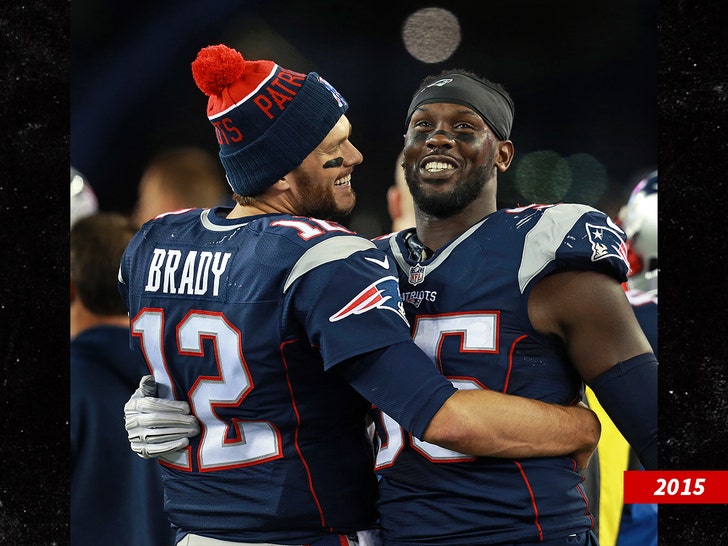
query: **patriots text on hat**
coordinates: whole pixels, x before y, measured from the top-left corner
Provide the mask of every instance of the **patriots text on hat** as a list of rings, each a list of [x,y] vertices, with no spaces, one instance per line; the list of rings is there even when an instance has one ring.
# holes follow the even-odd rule
[[[335,89],[315,72],[304,74],[283,68],[271,60],[249,60],[233,48],[221,44],[201,48],[191,67],[194,80],[200,90],[208,96],[207,116],[214,129],[220,149],[219,155],[231,187],[238,195],[255,195],[262,192],[300,164],[306,156],[314,150],[348,108],[348,104]]]
[[[221,45],[208,47],[201,50],[192,66],[195,80],[199,88],[211,98],[208,109],[208,116],[215,129],[219,145],[241,142],[245,138],[242,132],[226,114],[247,101],[252,101],[269,120],[273,120],[297,94],[297,88],[302,87],[307,75],[282,68],[270,61],[246,61],[240,53],[230,48]],[[251,91],[250,86],[256,83],[261,76],[265,77]],[[270,68],[267,77],[261,69]]]
[[[284,110],[286,103],[290,102],[297,93],[292,87],[300,87],[306,79],[306,75],[280,68],[278,75],[269,82],[251,101],[272,121],[278,113]],[[229,139],[235,142],[240,142],[244,137],[238,128],[232,125],[233,121],[230,117],[220,118],[226,113],[222,112],[209,118],[215,128],[219,144],[229,144]],[[281,81],[287,82],[290,87],[286,87]],[[248,99],[239,102],[234,107]]]

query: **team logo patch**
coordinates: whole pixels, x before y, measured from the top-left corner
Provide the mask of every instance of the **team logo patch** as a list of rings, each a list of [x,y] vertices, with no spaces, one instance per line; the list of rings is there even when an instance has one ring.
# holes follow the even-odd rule
[[[319,82],[331,92],[337,102],[339,107],[344,107],[347,103],[343,97],[329,82],[320,76],[318,76]]]
[[[394,312],[397,314],[407,323],[404,312],[398,289],[398,279],[393,276],[387,276],[380,279],[373,283],[363,290],[338,311],[328,318],[330,322],[335,322],[352,315],[358,315],[374,309],[382,309]]]
[[[410,267],[408,279],[409,283],[414,286],[419,284],[423,282],[425,277],[425,273],[426,267],[418,263],[414,266]]]
[[[424,298],[421,292],[411,292],[403,297],[403,301],[413,306],[417,309],[419,308]]]
[[[592,261],[597,261],[611,256],[616,257],[628,264],[627,255],[627,247],[626,243],[618,229],[613,229],[603,226],[586,223],[586,229],[592,248]]]

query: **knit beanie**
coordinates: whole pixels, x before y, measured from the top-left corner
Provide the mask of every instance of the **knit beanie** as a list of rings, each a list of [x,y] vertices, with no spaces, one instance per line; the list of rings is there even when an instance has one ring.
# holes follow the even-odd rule
[[[272,61],[264,60],[251,61],[244,59],[241,53],[224,45],[213,45],[201,49],[191,66],[195,84],[208,96],[207,115],[214,128],[220,148],[219,154],[228,182],[235,193],[244,196],[253,196],[261,193],[299,165],[323,140],[348,108],[347,102],[330,84],[314,71],[306,75],[283,68]]]

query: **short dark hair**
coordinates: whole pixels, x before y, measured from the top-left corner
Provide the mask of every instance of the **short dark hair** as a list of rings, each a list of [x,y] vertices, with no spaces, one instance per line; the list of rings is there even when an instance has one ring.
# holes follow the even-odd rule
[[[121,257],[137,229],[131,219],[119,213],[113,212],[99,212],[78,220],[71,228],[70,237],[70,276],[78,295],[85,307],[94,313],[105,316],[126,315],[127,310],[118,290],[118,273]]]

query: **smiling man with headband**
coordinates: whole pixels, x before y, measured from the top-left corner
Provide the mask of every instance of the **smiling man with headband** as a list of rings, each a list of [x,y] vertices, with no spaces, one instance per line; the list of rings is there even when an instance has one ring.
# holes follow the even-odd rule
[[[414,340],[429,355],[433,364],[459,388],[505,392],[563,404],[577,404],[587,382],[625,438],[632,444],[646,469],[657,468],[656,360],[621,286],[627,274],[625,235],[604,213],[582,204],[535,205],[497,210],[497,175],[509,169],[515,153],[510,137],[514,108],[508,93],[499,85],[462,70],[448,70],[423,79],[408,108],[403,151],[404,176],[413,197],[416,227],[375,241],[397,263],[400,291]],[[439,449],[405,433],[382,414],[374,419],[381,444],[377,459],[380,483],[378,504],[385,545],[492,546],[596,546],[593,510],[582,487],[582,471],[570,457],[515,458],[469,457],[456,451]]]
[[[491,82],[484,82],[465,74],[459,73],[448,73],[436,81],[425,86],[415,95],[408,108],[406,126],[408,126],[415,110],[422,105],[432,103],[451,103],[463,105],[477,112],[501,141],[509,138],[513,121],[514,111],[513,101],[503,87]]]

